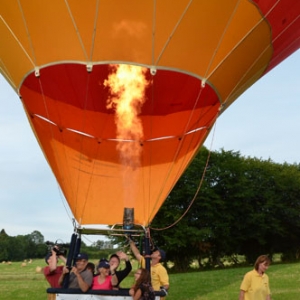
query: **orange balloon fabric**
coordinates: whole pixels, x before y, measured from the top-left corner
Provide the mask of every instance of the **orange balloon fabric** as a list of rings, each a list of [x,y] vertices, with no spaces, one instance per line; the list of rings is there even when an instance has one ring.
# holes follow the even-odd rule
[[[260,78],[300,47],[300,0],[246,0],[174,1],[130,0],[123,2],[116,0],[89,1],[65,0],[42,1],[36,0],[3,0],[0,4],[0,71],[20,96],[33,131],[62,190],[75,219],[80,225],[95,224],[122,224],[124,208],[134,208],[134,223],[148,226],[178,180],[205,140],[219,114],[225,111],[240,95]],[[143,131],[139,139],[120,139],[117,135],[117,128],[114,109],[107,107],[107,101],[112,95],[105,83],[111,71],[111,65],[126,65],[144,68],[147,83],[143,102],[138,115]],[[139,153],[139,164],[133,168],[123,163],[118,147],[135,143]]]

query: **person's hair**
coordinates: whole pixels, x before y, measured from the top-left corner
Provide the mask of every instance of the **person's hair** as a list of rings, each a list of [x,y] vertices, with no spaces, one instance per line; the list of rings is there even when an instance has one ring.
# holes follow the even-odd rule
[[[118,255],[116,254],[112,254],[109,259],[110,260],[112,259],[110,258],[116,257],[120,263],[120,259]]]
[[[258,271],[259,265],[259,264],[263,263],[267,263],[265,264],[270,265],[271,263],[271,262],[270,258],[266,255],[262,255],[258,257],[254,265],[255,270]]]
[[[86,269],[92,270],[91,271],[94,275],[95,269],[95,264],[91,262],[88,262],[87,267],[86,265]]]
[[[147,283],[146,284],[151,282],[150,273],[147,269],[143,268],[138,268],[136,272],[140,271],[139,272],[141,273],[135,284],[133,288],[134,290],[134,294],[140,288],[141,284]]]

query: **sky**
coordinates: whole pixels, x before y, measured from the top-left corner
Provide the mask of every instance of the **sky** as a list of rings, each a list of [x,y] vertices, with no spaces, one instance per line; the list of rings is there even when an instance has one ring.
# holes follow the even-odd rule
[[[29,125],[18,96],[0,74],[0,201],[1,205],[0,230],[4,228],[8,235],[13,236],[29,234],[36,230],[40,231],[46,240],[54,241],[59,240],[65,243],[69,242],[73,229],[72,216],[51,170],[46,161]],[[300,163],[300,52],[299,50],[291,56],[257,82],[234,102],[218,119],[214,128],[204,144],[209,150],[218,151],[222,148],[227,151],[239,151],[242,156],[256,157],[265,160],[269,159],[278,163]],[[100,237],[84,237],[84,243],[89,244]]]
[[[217,120],[215,124],[215,129],[211,131],[210,135],[204,144],[208,149],[215,150],[221,149],[239,151],[243,157],[257,157],[265,160],[270,159],[275,162],[280,163],[300,163],[300,153],[299,149],[300,143],[300,49],[295,53],[289,57],[259,80],[234,102]]]

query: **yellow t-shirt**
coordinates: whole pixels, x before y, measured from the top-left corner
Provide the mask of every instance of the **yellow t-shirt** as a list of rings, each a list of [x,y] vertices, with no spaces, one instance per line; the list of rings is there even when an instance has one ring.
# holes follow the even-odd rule
[[[266,274],[260,275],[255,269],[245,274],[244,278],[239,289],[245,291],[245,300],[266,300],[267,295],[270,295],[269,280],[268,276]]]
[[[159,291],[161,286],[165,285],[169,285],[169,277],[167,271],[164,266],[160,263],[153,265],[151,265],[151,282],[152,286],[155,291]],[[142,268],[145,268],[145,259],[143,256],[140,262]]]

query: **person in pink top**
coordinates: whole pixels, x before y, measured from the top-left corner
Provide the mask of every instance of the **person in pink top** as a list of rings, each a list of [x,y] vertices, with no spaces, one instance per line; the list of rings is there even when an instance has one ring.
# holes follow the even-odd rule
[[[107,260],[101,259],[97,267],[99,274],[95,276],[94,277],[93,279],[92,290],[112,290],[116,280],[115,275],[110,275],[110,273],[115,273],[115,269],[113,265],[112,267]]]

